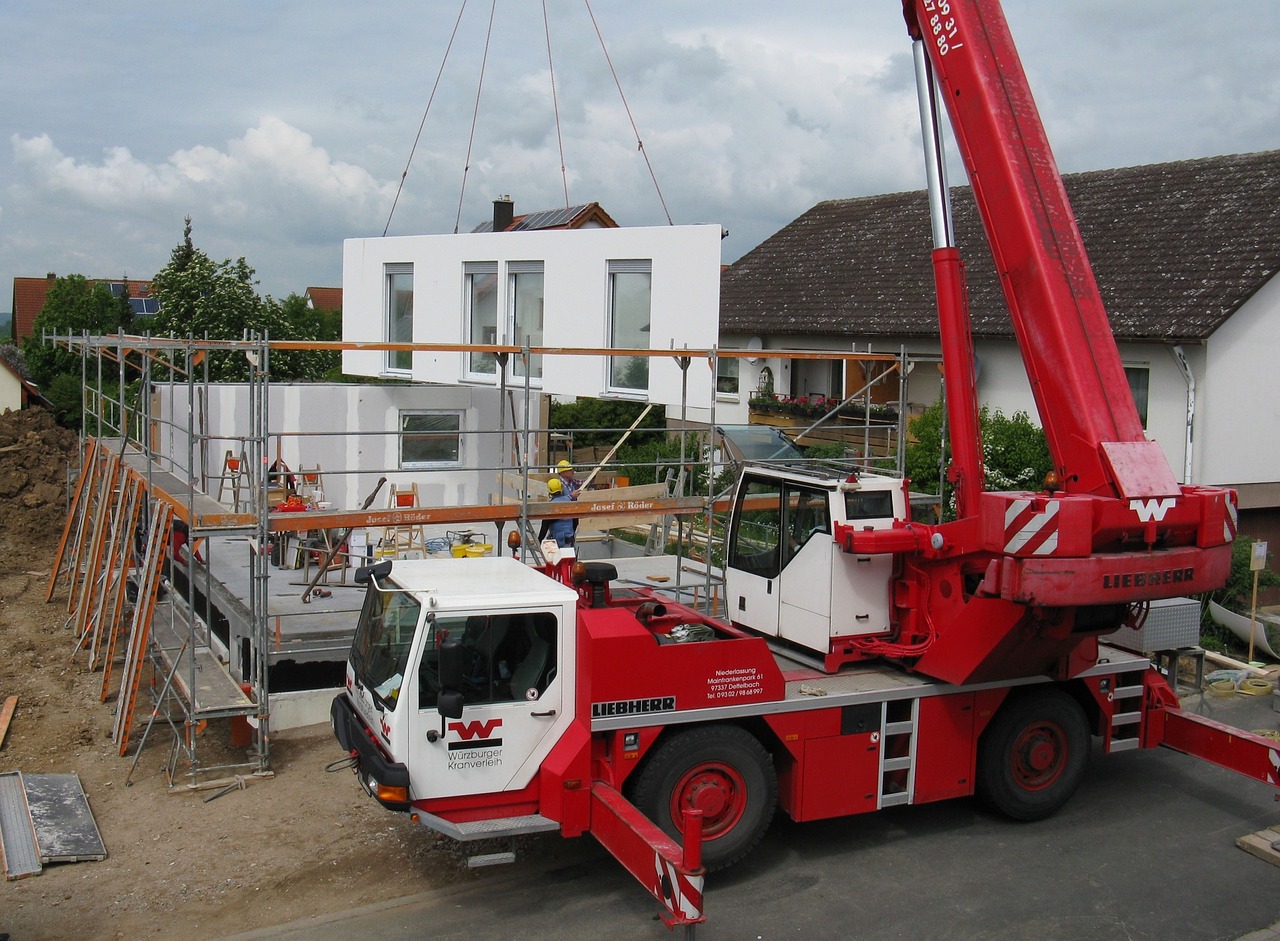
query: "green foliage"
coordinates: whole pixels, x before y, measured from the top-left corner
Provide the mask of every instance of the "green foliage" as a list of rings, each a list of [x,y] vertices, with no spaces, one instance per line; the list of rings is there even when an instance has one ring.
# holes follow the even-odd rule
[[[1237,536],[1232,546],[1232,559],[1227,581],[1222,588],[1202,596],[1202,600],[1212,600],[1233,612],[1246,614],[1251,610],[1254,574],[1250,567],[1254,537],[1242,534]],[[1240,646],[1240,642],[1231,631],[1211,620],[1207,603],[1202,610],[1201,631],[1201,645],[1209,649],[1224,651]],[[1267,567],[1258,573],[1258,590],[1280,587],[1280,574]]]
[[[612,447],[643,411],[644,403],[612,399],[581,398],[572,403],[552,403],[549,416],[549,428],[556,431],[574,430],[574,447]],[[660,408],[651,409],[644,420],[628,440],[628,445],[633,447],[658,440],[662,436],[655,436],[652,432],[646,433],[640,429],[664,429],[665,418]]]
[[[55,347],[41,338],[45,332],[55,335],[100,335],[114,333],[127,324],[119,302],[105,283],[92,284],[82,275],[76,274],[58,278],[49,286],[45,302],[33,325],[33,335],[24,341],[22,351],[32,379],[43,391],[60,375],[74,375],[78,384],[81,374],[80,356]],[[128,310],[127,298],[124,307]]]
[[[837,442],[828,442],[817,444],[804,448],[804,458],[818,460],[839,461],[844,459],[846,449],[844,444]]]
[[[1039,489],[1052,464],[1043,430],[1032,422],[1026,412],[1019,411],[1010,416],[983,406],[978,415],[983,442],[986,489],[993,490]],[[906,453],[906,472],[916,490],[931,493],[941,493],[940,464],[943,406],[940,400],[910,422],[910,440]]]
[[[83,408],[82,401],[82,384],[78,373],[64,373],[57,375],[41,393],[52,403],[54,419],[61,425],[68,428],[79,429],[81,425]]]
[[[252,332],[272,339],[318,340],[318,324],[303,298],[295,294],[282,301],[257,296],[255,273],[243,257],[216,263],[192,243],[190,216],[185,221],[183,241],[172,250],[169,263],[153,277],[151,292],[161,307],[154,321],[154,333],[166,336],[237,340]],[[334,365],[337,353],[309,351],[274,351],[269,366],[271,380],[320,380]],[[243,381],[247,376],[245,359],[241,352],[217,352],[209,356],[209,377],[214,381]]]
[[[1251,609],[1254,575],[1250,568],[1254,537],[1241,534],[1237,536],[1232,547],[1232,560],[1227,582],[1222,588],[1209,594],[1209,598],[1232,611],[1247,612]],[[1258,572],[1258,590],[1280,587],[1280,574],[1268,568]]]

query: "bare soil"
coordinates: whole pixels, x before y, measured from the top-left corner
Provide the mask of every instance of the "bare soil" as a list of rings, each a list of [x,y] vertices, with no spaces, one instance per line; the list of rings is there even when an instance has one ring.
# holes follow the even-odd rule
[[[0,771],[78,773],[109,855],[104,861],[48,865],[39,876],[0,884],[0,929],[17,941],[70,938],[219,937],[424,891],[469,877],[452,845],[378,806],[362,792],[349,770],[326,773],[326,765],[344,757],[326,725],[277,734],[271,743],[272,775],[206,802],[213,791],[168,786],[162,769],[173,740],[167,725],[158,722],[150,733],[129,787],[124,786],[150,705],[142,703],[126,757],[111,740],[113,702],[100,702],[101,673],[88,671],[84,653],[73,656],[73,637],[67,621],[65,585],[46,603],[51,568],[65,520],[69,470],[78,464],[76,435],[58,428],[43,411],[0,414],[0,701],[16,693],[19,703],[0,753]],[[240,761],[244,756],[231,746],[229,724],[211,722],[200,743],[201,759]]]

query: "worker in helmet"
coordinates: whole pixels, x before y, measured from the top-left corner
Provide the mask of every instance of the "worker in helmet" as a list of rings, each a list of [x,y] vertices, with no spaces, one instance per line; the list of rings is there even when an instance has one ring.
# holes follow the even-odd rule
[[[572,464],[567,460],[561,459],[556,466],[557,477],[569,499],[577,500],[579,491],[583,485],[582,481],[574,476]]]
[[[575,543],[576,518],[564,516],[543,519],[538,538],[539,542],[552,537],[560,547],[572,547]],[[554,476],[546,483],[551,503],[569,502],[571,498],[567,492],[559,476]]]

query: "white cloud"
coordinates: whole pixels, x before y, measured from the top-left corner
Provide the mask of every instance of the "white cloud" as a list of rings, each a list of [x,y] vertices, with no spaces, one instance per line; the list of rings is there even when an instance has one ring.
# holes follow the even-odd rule
[[[12,137],[15,164],[27,173],[34,188],[54,197],[69,198],[102,210],[143,212],[183,207],[197,215],[234,204],[237,217],[262,217],[274,208],[292,204],[313,206],[313,212],[335,215],[351,224],[368,223],[370,212],[388,204],[395,185],[381,183],[362,168],[332,158],[310,135],[273,116],[266,116],[240,138],[228,142],[225,152],[205,145],[177,151],[161,163],[150,164],[136,158],[127,147],[108,147],[100,163],[81,162],[61,152],[47,133],[30,138]],[[275,219],[276,224],[289,227],[290,219]]]

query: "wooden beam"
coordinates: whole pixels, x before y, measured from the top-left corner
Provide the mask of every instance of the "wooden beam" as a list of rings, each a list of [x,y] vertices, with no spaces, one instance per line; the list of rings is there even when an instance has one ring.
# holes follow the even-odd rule
[[[19,698],[17,695],[12,695],[6,698],[2,707],[0,707],[0,746],[2,748],[12,719],[16,710],[16,706]]]

